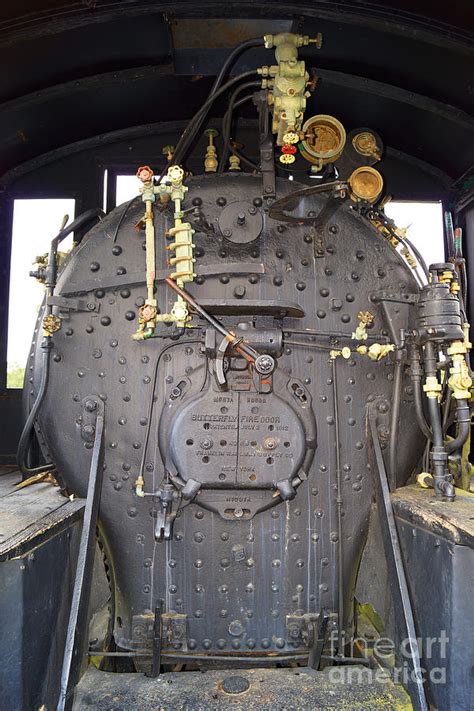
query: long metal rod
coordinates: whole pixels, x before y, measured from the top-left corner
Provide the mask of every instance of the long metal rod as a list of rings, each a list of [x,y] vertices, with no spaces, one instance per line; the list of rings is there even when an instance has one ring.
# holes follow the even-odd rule
[[[392,569],[396,580],[392,590],[397,590],[399,599],[394,601],[395,614],[401,609],[406,637],[409,642],[409,647],[412,670],[410,688],[413,689],[412,700],[415,711],[429,711],[424,687],[413,612],[405,573],[396,524],[391,501],[387,475],[381,447],[378,436],[375,415],[371,410],[369,416],[369,425],[376,467],[378,474],[376,478],[378,491],[378,506],[387,561]]]
[[[343,633],[344,603],[343,556],[342,525],[342,477],[340,457],[340,441],[339,418],[338,398],[336,374],[336,359],[331,360],[332,370],[333,391],[334,407],[335,433],[336,478],[337,494],[336,502],[337,506],[338,551],[337,570],[338,568],[338,656],[342,657],[344,652]]]
[[[165,279],[165,283],[180,296],[203,318],[231,343],[236,351],[248,361],[253,362],[258,354],[254,349],[247,345],[243,339],[237,337],[226,328],[223,325],[220,321],[210,314],[187,292],[176,284],[170,277]]]
[[[104,417],[103,409],[97,415],[95,440],[92,453],[86,502],[71,606],[62,665],[60,693],[56,709],[62,711],[71,707],[73,695],[81,662],[81,650],[88,621],[87,616],[90,594],[92,573],[95,549],[95,535],[99,506],[103,472],[104,452]]]

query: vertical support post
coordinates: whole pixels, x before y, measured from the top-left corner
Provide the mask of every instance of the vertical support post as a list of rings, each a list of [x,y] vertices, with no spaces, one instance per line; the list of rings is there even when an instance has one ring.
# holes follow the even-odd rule
[[[319,670],[321,658],[328,634],[328,625],[330,617],[330,613],[327,609],[323,609],[318,620],[318,623],[313,625],[314,633],[314,637],[308,660],[308,666],[316,671]]]
[[[95,437],[90,467],[87,495],[71,606],[63,659],[60,692],[56,711],[63,711],[72,708],[74,690],[78,680],[85,642],[87,641],[88,612],[95,548],[95,535],[102,483],[104,456],[104,416],[103,403],[97,398],[97,413]]]
[[[161,669],[162,634],[162,622],[163,602],[160,598],[155,607],[154,628],[153,642],[152,663],[151,671],[147,676],[152,678],[156,678],[160,675]]]
[[[389,572],[393,579],[395,584],[390,587],[393,593],[396,618],[400,613],[401,631],[409,643],[410,659],[412,668],[408,688],[415,711],[428,711],[428,705],[425,692],[413,612],[405,573],[396,524],[391,501],[388,480],[381,448],[377,432],[377,426],[374,412],[369,410],[368,419],[373,451],[377,472],[375,477],[377,492],[377,500],[384,546]]]

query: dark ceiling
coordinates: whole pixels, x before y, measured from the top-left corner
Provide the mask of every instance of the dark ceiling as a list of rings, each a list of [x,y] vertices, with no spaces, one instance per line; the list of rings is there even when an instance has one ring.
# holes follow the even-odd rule
[[[314,66],[320,79],[309,111],[335,114],[348,129],[365,124],[377,130],[391,149],[426,165],[433,173],[455,181],[474,163],[474,73],[472,33],[474,26],[474,2],[451,3],[422,1],[362,2],[247,0],[236,2],[166,2],[142,0],[67,2],[63,0],[18,0],[2,2],[0,10],[0,169],[4,185],[18,165],[33,165],[46,160],[51,152],[105,134],[136,132],[141,125],[188,118],[202,102],[225,55],[240,40],[282,29],[294,29],[310,35],[322,31],[324,39],[321,51],[310,47],[302,51],[308,66]],[[257,49],[244,55],[236,66],[238,71],[273,62],[271,52]]]

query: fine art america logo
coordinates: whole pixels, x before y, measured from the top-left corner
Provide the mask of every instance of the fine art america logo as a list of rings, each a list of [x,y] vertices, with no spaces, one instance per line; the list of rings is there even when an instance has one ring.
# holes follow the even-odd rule
[[[430,684],[446,684],[446,669],[447,647],[450,642],[445,630],[441,630],[438,637],[418,638],[414,640],[407,638],[397,645],[390,637],[380,637],[375,642],[361,637],[346,639],[344,635],[342,641],[344,649],[350,649],[346,656],[355,657],[363,657],[370,659],[372,653],[379,661],[381,666],[375,669],[371,667],[359,666],[333,666],[328,669],[328,676],[333,684],[350,684],[391,683],[400,684],[406,687],[411,682],[426,682]],[[337,630],[332,630],[330,637],[331,657],[337,657],[337,653],[340,643]],[[419,655],[422,664],[418,670],[413,669],[412,658],[412,650]]]

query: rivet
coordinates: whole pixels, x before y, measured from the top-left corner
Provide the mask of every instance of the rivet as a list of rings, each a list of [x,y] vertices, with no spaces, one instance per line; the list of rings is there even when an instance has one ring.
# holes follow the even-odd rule
[[[100,268],[100,264],[97,262],[92,262],[90,265],[90,270],[93,272],[97,272]]]
[[[130,290],[131,289],[125,288],[120,291],[120,296],[125,299],[125,298],[129,298],[131,293]]]
[[[109,316],[103,316],[102,318],[101,316],[100,323],[104,326],[109,326],[111,322],[111,320]]]
[[[113,255],[118,256],[122,253],[122,247],[119,245],[114,245],[112,249],[112,251]]]

